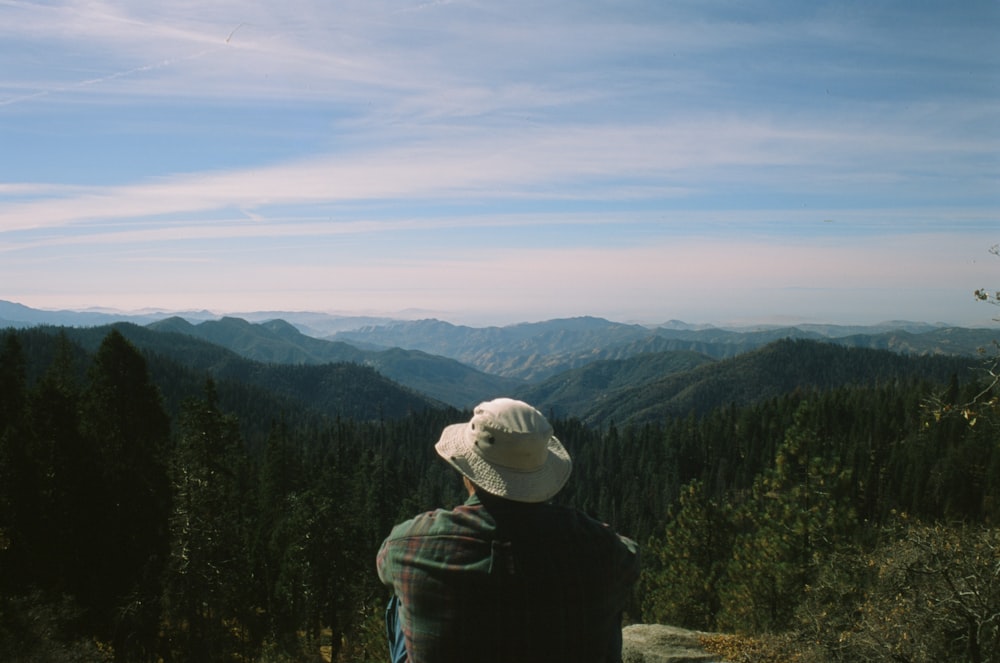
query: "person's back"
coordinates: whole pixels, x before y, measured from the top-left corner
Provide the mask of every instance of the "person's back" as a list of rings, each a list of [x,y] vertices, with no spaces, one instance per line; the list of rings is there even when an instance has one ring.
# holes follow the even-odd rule
[[[395,527],[379,551],[378,570],[383,582],[393,589],[398,604],[400,633],[405,637],[406,654],[412,663],[436,663],[462,661],[519,663],[573,661],[620,661],[622,607],[639,572],[636,545],[600,523],[576,511],[543,502],[562,487],[569,472],[568,454],[561,469],[546,480],[538,473],[529,481],[530,468],[512,469],[517,457],[492,449],[470,460],[468,448],[456,451],[447,444],[459,440],[457,427],[448,427],[437,450],[466,476],[471,498],[463,506],[426,513]],[[477,419],[480,438],[490,445],[529,443],[536,427],[547,446],[558,445],[543,417],[527,404],[505,400],[482,404],[462,439],[475,445]],[[487,476],[483,461],[500,466],[499,474]],[[469,474],[481,482],[473,492]]]
[[[620,658],[621,611],[637,572],[635,546],[605,526],[573,510],[546,504],[520,504],[479,494],[454,511],[436,511],[397,526],[383,546],[379,567],[385,581],[395,587],[403,602],[403,618],[412,662],[471,661],[483,662],[580,661],[608,662]]]

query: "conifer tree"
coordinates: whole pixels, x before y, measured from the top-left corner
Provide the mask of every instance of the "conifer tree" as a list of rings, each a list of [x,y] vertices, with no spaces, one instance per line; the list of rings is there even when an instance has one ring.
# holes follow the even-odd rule
[[[26,508],[36,500],[32,478],[35,473],[30,466],[25,436],[24,409],[26,386],[26,365],[22,347],[16,335],[11,331],[5,337],[0,353],[0,592],[16,586],[25,574],[29,558],[25,531],[33,509]]]
[[[751,499],[738,514],[736,525],[743,531],[737,536],[721,592],[720,627],[756,632],[780,630],[788,625],[796,607],[826,554],[844,537],[848,536],[855,520],[854,510],[850,500],[850,472],[839,468],[838,460],[824,456],[824,440],[815,428],[813,409],[806,402],[797,410],[795,422],[777,451],[773,468],[761,474],[754,483]]]
[[[246,460],[236,418],[219,411],[214,383],[208,381],[204,399],[187,402],[181,415],[179,439],[171,460],[170,473],[173,490],[173,509],[170,519],[171,546],[165,595],[171,655],[182,661],[219,661],[256,644],[238,636],[246,625],[252,607],[250,603],[247,505]]]
[[[701,481],[694,481],[683,488],[676,508],[672,509],[662,538],[653,537],[644,548],[645,567],[641,580],[642,613],[645,621],[677,625],[695,629],[710,630],[715,627],[715,617],[720,605],[718,588],[732,545],[732,534],[727,507],[708,497]]]
[[[97,468],[90,486],[94,493],[80,497],[88,502],[84,526],[91,533],[78,552],[89,570],[80,592],[83,602],[105,625],[107,637],[112,637],[119,655],[135,660],[149,659],[158,634],[160,611],[160,578],[167,551],[167,518],[169,511],[169,490],[164,459],[169,437],[169,420],[162,407],[159,392],[150,380],[146,362],[138,350],[117,331],[110,332],[94,356],[82,410],[81,425],[87,457]]]
[[[39,469],[39,493],[41,508],[38,520],[38,535],[34,543],[34,555],[37,565],[34,577],[39,587],[55,593],[75,595],[79,579],[88,576],[92,571],[79,563],[78,550],[93,534],[80,526],[88,521],[88,512],[92,507],[89,501],[97,488],[100,470],[94,459],[84,456],[85,447],[80,428],[81,388],[70,342],[64,334],[59,334],[55,359],[28,395],[27,416],[33,453]]]
[[[304,528],[302,491],[311,485],[304,473],[304,467],[285,424],[273,424],[264,449],[263,462],[258,473],[257,488],[258,507],[255,522],[253,564],[260,586],[259,591],[261,603],[265,610],[267,638],[287,654],[297,653],[300,645],[296,636],[304,621],[303,595],[307,592],[301,561],[302,542],[308,539],[311,533]]]

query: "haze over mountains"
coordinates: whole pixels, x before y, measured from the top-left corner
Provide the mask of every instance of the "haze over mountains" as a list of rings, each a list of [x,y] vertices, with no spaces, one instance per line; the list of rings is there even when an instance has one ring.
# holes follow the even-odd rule
[[[0,300],[0,327],[22,327],[42,324],[72,326],[91,326],[127,322],[144,325],[171,317],[178,317],[193,323],[230,317],[243,319],[252,322],[263,322],[279,319],[289,322],[306,335],[321,338],[344,332],[363,332],[368,329],[387,328],[398,334],[399,326],[415,321],[424,326],[428,323],[441,321],[429,315],[417,316],[411,310],[404,318],[384,316],[339,314],[321,312],[272,310],[220,313],[206,310],[177,310],[149,309],[137,311],[122,311],[98,307],[54,310],[32,308],[16,302]],[[901,330],[917,333],[953,326],[942,322],[887,321],[872,325],[844,325],[807,323],[785,324],[724,325],[718,326],[670,320],[662,323],[645,325],[617,323],[625,326],[642,329],[656,328],[692,331],[718,329],[741,332],[765,329],[780,329],[792,327],[832,337],[855,334]],[[503,329],[523,336],[525,327],[531,335],[533,325],[546,323],[525,322],[501,327],[452,325],[466,329]],[[599,318],[576,317],[571,320],[603,320]]]
[[[144,325],[171,317],[179,317],[192,322],[216,320],[223,316],[207,310],[170,311],[155,309],[133,312],[127,312],[98,308],[79,310],[46,310],[31,308],[15,302],[0,300],[0,327],[22,327],[42,324],[65,326],[92,326],[126,322]],[[390,318],[367,316],[347,316],[305,312],[257,311],[244,313],[229,314],[252,322],[283,319],[293,323],[304,332],[317,337],[367,325],[391,322]]]
[[[1000,335],[995,329],[971,329],[902,322],[870,327],[818,326],[724,329],[673,322],[655,328],[586,317],[495,327],[467,327],[436,320],[407,321],[333,316],[316,313],[287,314],[295,321],[267,317],[264,312],[241,317],[214,318],[210,313],[126,316],[106,312],[42,311],[0,301],[0,327],[48,326],[75,329],[70,335],[86,346],[94,346],[112,323],[140,348],[218,378],[244,381],[323,411],[370,417],[445,405],[466,409],[485,399],[504,394],[521,397],[556,415],[579,418],[586,423],[638,422],[775,396],[797,388],[826,388],[918,375],[942,381],[977,364],[970,358]],[[371,389],[368,406],[343,386],[352,380]]]

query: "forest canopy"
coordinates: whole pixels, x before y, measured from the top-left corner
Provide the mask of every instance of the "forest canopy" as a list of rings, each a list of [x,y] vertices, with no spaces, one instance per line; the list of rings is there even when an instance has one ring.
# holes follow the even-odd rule
[[[442,427],[466,415],[399,390],[388,392],[379,375],[347,365],[278,372],[278,390],[252,379],[254,364],[223,375],[187,366],[136,345],[112,328],[90,350],[64,332],[6,331],[0,353],[0,654],[3,660],[237,661],[299,660],[320,655],[335,661],[385,660],[380,619],[386,596],[374,573],[373,554],[393,523],[420,511],[460,501],[460,481],[431,451]],[[927,402],[966,403],[989,385],[983,373],[962,360],[947,376],[915,357],[902,370],[875,381],[840,381],[771,391],[768,375],[725,376],[760,396],[618,426],[554,417],[553,425],[574,458],[574,476],[557,499],[602,519],[643,543],[644,572],[626,619],[745,633],[784,633],[819,660],[940,660],[996,661],[1000,584],[995,574],[1000,493],[1000,422],[928,417]],[[823,343],[800,341],[767,347],[769,361],[814,364],[816,372],[852,371],[848,364],[829,367]],[[302,402],[316,380],[339,381],[339,404]],[[900,362],[892,353],[844,349],[861,367],[876,358]],[[350,397],[381,401],[376,409],[348,402]],[[710,383],[700,383],[701,394],[716,393]]]

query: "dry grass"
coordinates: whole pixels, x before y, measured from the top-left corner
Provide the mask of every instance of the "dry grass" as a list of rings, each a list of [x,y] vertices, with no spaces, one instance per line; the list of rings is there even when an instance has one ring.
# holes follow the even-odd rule
[[[779,635],[750,636],[742,635],[713,634],[700,637],[701,645],[705,650],[722,658],[729,663],[818,663],[823,659],[814,652],[803,648],[802,644],[794,641],[788,637]]]

